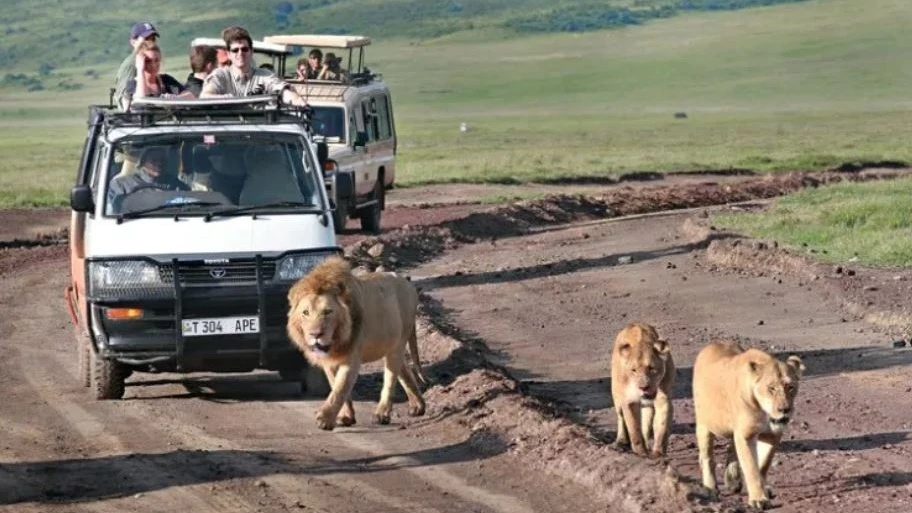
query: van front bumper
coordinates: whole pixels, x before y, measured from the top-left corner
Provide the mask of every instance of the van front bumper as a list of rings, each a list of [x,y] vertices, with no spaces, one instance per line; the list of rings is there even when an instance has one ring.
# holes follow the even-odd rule
[[[301,368],[305,366],[304,358],[288,338],[286,329],[288,284],[256,287],[196,287],[183,289],[177,297],[170,299],[154,299],[122,298],[116,301],[94,302],[90,304],[93,333],[100,355],[132,366],[150,366],[163,371],[212,371],[242,372],[258,368],[274,370]],[[181,327],[184,320],[219,318],[225,317],[256,317],[258,321],[258,333],[183,336]],[[113,319],[108,315],[111,308],[128,308],[141,311],[135,318]]]

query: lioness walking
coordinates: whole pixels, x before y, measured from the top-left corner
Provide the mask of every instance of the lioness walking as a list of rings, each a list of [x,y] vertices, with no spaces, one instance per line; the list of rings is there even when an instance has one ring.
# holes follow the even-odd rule
[[[617,415],[617,430],[616,447],[624,446],[629,443],[634,453],[644,456],[648,453],[646,447],[652,433],[654,440],[650,456],[660,457],[665,455],[673,419],[673,406],[671,400],[671,391],[675,378],[675,366],[667,341],[661,340],[653,326],[641,323],[630,323],[616,337],[612,353],[611,374],[611,392]]]
[[[800,379],[805,368],[799,356],[789,356],[785,363],[756,348],[745,350],[737,344],[714,342],[702,349],[696,358],[693,377],[693,395],[699,456],[703,485],[714,494],[718,492],[714,471],[713,442],[715,436],[733,439],[733,449],[729,448],[725,477],[726,486],[735,491],[741,491],[741,473],[746,481],[750,506],[763,509],[770,506],[770,498],[766,483],[766,477],[783,433],[792,418],[794,401]]]

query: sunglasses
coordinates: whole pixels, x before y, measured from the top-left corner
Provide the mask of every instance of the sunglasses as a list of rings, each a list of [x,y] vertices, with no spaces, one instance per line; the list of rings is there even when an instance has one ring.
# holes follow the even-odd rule
[[[162,61],[159,59],[145,59],[145,64],[159,63]]]
[[[251,51],[250,47],[237,47],[231,48],[228,50],[232,53],[247,53]]]

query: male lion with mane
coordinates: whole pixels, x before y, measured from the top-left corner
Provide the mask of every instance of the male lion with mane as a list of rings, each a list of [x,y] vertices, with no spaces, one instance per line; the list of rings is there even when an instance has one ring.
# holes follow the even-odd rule
[[[322,262],[293,286],[288,293],[289,307],[287,331],[290,338],[311,364],[322,367],[332,390],[315,416],[320,429],[333,430],[337,421],[346,427],[355,424],[355,415],[350,395],[362,364],[383,359],[385,365],[382,391],[375,413],[376,422],[387,425],[391,420],[393,386],[398,379],[408,397],[410,415],[419,416],[425,413],[425,402],[415,380],[426,381],[421,371],[417,345],[416,324],[418,292],[408,280],[388,273],[368,272],[355,275],[347,262],[342,257],[334,256]],[[414,374],[405,357],[406,344],[409,348]]]
[[[718,492],[714,471],[713,442],[715,435],[733,440],[729,447],[724,478],[726,486],[736,492],[741,490],[741,473],[747,485],[749,506],[764,509],[770,506],[770,493],[766,485],[767,474],[784,431],[790,422],[800,379],[805,368],[799,356],[789,356],[785,363],[758,349],[745,349],[732,342],[712,342],[697,354],[693,369],[693,396],[699,456],[703,485],[714,494]]]
[[[621,447],[629,443],[634,454],[646,456],[650,433],[655,438],[649,456],[662,457],[666,454],[673,416],[673,406],[671,400],[671,390],[674,383],[676,371],[668,343],[660,338],[653,326],[642,323],[629,323],[616,337],[612,353],[611,368],[611,392],[617,415],[617,435],[615,446]]]

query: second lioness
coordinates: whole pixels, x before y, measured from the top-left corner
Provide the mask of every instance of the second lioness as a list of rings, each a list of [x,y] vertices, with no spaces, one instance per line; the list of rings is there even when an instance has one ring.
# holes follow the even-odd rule
[[[725,476],[726,484],[734,490],[740,490],[740,473],[745,478],[750,506],[762,509],[770,506],[770,495],[766,485],[766,476],[783,433],[792,418],[794,402],[800,379],[805,368],[800,358],[793,355],[783,362],[758,349],[745,349],[735,343],[725,342],[713,342],[701,350],[694,363],[693,395],[699,458],[704,486],[712,492],[717,492],[714,468],[713,441],[715,436],[733,439],[734,451],[729,450]]]
[[[676,370],[667,341],[661,340],[653,326],[641,323],[630,323],[616,337],[612,354],[611,375],[611,392],[617,414],[617,433],[616,446],[630,445],[634,453],[645,456],[651,433],[655,439],[649,456],[656,457],[665,456],[673,417],[673,406],[671,402],[671,390],[674,382]]]

